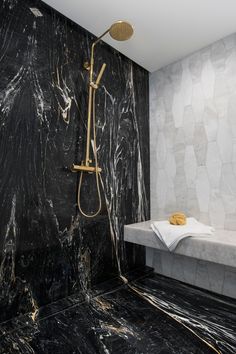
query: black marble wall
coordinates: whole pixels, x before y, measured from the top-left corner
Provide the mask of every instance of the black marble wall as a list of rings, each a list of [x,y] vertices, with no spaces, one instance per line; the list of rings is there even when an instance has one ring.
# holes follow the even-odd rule
[[[88,74],[83,68],[84,61],[89,58],[93,36],[78,26],[39,1],[0,0],[0,195],[0,321],[24,312],[33,311],[45,304],[74,293],[84,291],[91,285],[114,277],[118,272],[112,237],[116,237],[123,272],[144,264],[143,248],[126,246],[122,241],[123,225],[149,218],[149,165],[148,72],[102,42],[97,46],[95,72],[99,70],[103,62],[108,63],[97,97],[97,134],[99,161],[102,168],[103,193],[103,211],[96,219],[85,219],[79,215],[76,205],[78,176],[67,169],[73,163],[78,163],[84,158],[86,127]],[[97,201],[94,176],[87,176],[83,190],[83,202],[86,209],[95,209]],[[29,7],[37,7],[44,16],[35,18]]]

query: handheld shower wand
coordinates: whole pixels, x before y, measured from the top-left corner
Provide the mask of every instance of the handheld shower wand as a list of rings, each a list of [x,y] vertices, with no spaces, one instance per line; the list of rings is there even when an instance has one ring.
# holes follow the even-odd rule
[[[96,112],[95,108],[96,100],[96,91],[98,88],[102,77],[106,67],[105,62],[102,66],[95,82],[93,81],[94,71],[94,50],[97,43],[108,33],[109,33],[112,38],[119,41],[124,41],[129,39],[133,34],[133,27],[128,22],[122,21],[117,21],[107,30],[99,37],[96,40],[92,45],[91,50],[91,54],[90,63],[85,62],[84,66],[89,72],[89,89],[88,110],[87,129],[86,152],[85,157],[85,161],[82,161],[81,165],[77,165],[73,164],[71,168],[72,172],[81,172],[80,176],[78,188],[78,196],[77,201],[79,210],[83,216],[90,218],[96,216],[100,213],[102,204],[101,200],[101,196],[99,180],[100,174],[102,170],[98,165],[97,153],[96,136]],[[88,214],[82,210],[80,201],[81,197],[81,189],[83,178],[83,172],[95,173],[96,177],[96,181],[99,204],[97,211],[92,214]],[[92,161],[90,158],[91,130],[91,122],[93,126],[93,152],[95,164],[94,166],[91,166]]]

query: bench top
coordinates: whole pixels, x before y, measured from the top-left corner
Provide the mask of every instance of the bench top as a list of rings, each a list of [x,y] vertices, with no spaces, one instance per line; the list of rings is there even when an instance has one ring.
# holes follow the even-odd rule
[[[233,267],[236,267],[236,231],[222,230],[216,230],[214,235],[210,237],[189,237],[180,241],[173,253],[220,264]],[[127,225],[124,228],[124,239],[125,241],[169,252],[152,230],[150,225],[153,221],[149,220],[144,222]]]

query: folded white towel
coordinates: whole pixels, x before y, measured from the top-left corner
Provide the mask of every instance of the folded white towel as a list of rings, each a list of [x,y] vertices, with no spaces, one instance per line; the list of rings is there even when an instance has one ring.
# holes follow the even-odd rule
[[[190,237],[202,237],[212,236],[214,232],[214,228],[210,226],[205,225],[199,222],[194,218],[191,217],[186,219],[186,225],[172,225],[167,221],[159,221],[151,223],[151,227],[155,233],[164,245],[171,251],[175,250],[178,244],[183,238]]]

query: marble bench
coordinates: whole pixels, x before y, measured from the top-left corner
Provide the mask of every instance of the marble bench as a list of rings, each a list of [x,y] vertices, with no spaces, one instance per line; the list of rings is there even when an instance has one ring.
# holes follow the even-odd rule
[[[220,230],[216,230],[215,236],[207,238],[187,238],[181,241],[173,253],[169,252],[154,233],[150,227],[151,221],[138,223],[124,226],[124,241],[146,246],[146,265],[153,267],[155,272],[217,293],[236,298],[236,231]]]

